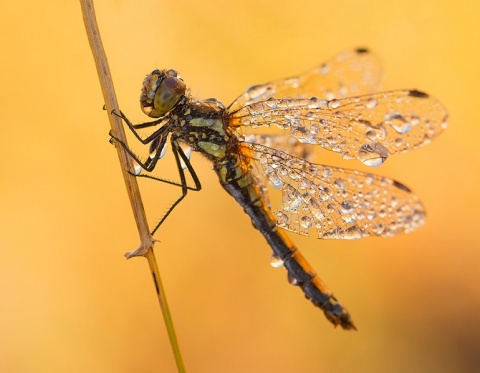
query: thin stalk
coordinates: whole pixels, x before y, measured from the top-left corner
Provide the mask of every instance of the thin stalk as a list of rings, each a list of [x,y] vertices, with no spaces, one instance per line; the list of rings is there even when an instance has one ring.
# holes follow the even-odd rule
[[[142,199],[136,178],[127,171],[133,169],[132,160],[121,146],[116,146],[120,164],[141,242],[140,246],[135,251],[124,254],[128,258],[141,255],[147,259],[153,279],[158,299],[177,366],[178,372],[186,372],[179,347],[171,316],[153,249],[155,240],[150,234]],[[118,105],[106,56],[102,43],[94,11],[93,0],[80,0],[84,22],[89,42],[95,62],[100,83],[105,102],[112,133],[119,139],[127,143],[126,137],[121,120],[116,116],[111,114],[113,110],[119,112]]]

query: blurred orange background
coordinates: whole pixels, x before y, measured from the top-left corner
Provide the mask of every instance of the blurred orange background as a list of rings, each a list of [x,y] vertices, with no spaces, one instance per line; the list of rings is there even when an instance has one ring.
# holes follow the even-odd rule
[[[139,111],[138,98],[143,77],[154,68],[177,68],[197,98],[215,97],[228,104],[250,85],[297,74],[348,48],[369,46],[381,59],[385,70],[383,89],[420,88],[444,102],[450,114],[450,128],[429,146],[389,160],[374,172],[399,179],[420,195],[429,212],[426,227],[411,234],[387,239],[370,238],[352,242],[324,241],[290,235],[330,287],[351,312],[359,332],[337,330],[286,279],[286,271],[269,267],[270,249],[235,201],[222,190],[209,164],[198,156],[191,158],[204,187],[200,193],[190,193],[161,228],[156,252],[187,369],[191,372],[473,372],[480,366],[480,237],[478,233],[480,149],[479,97],[480,85],[480,3],[475,1],[268,1],[97,1],[97,16],[121,107],[135,123],[148,119]],[[0,14],[1,65],[0,210],[0,372],[175,372],[175,367],[146,261],[140,257],[126,261],[122,254],[135,248],[139,242],[114,148],[108,142],[109,126],[78,2],[46,1],[3,2]],[[157,184],[144,186],[149,213],[157,220],[179,193],[179,189]],[[162,174],[175,179],[174,163],[165,159],[160,166]],[[322,152],[318,162],[340,164],[340,157]],[[357,161],[348,166],[364,169]]]

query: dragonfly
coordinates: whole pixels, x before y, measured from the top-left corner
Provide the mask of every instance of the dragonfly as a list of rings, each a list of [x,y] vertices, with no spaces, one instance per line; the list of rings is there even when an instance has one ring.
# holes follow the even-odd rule
[[[142,112],[156,120],[134,125],[122,112],[115,112],[142,144],[149,145],[149,157],[143,161],[121,140],[110,134],[112,141],[121,145],[136,162],[134,174],[180,186],[183,192],[152,231],[152,236],[189,190],[199,191],[202,185],[190,162],[190,151],[198,152],[211,163],[224,190],[232,196],[250,217],[254,226],[264,237],[272,250],[273,265],[286,267],[289,282],[302,290],[306,298],[322,310],[331,323],[344,329],[356,329],[349,312],[337,299],[300,252],[284,230],[307,236],[314,235],[321,239],[357,239],[370,236],[386,237],[413,231],[425,223],[425,209],[418,197],[405,185],[395,180],[371,173],[312,163],[310,146],[315,145],[340,154],[343,159],[356,159],[369,166],[378,166],[392,155],[409,151],[429,143],[446,128],[448,116],[444,107],[439,101],[423,91],[408,89],[377,92],[382,70],[379,61],[368,49],[360,48],[340,53],[326,62],[300,75],[251,87],[226,108],[218,99],[195,100],[180,75],[173,69],[155,70],[147,75],[143,83],[140,100]],[[165,153],[169,142],[179,173],[179,183],[153,176],[152,172]],[[273,190],[281,193],[277,208],[273,208],[268,196]],[[265,135],[257,131],[263,128],[277,128],[279,133]],[[154,126],[153,132],[144,139],[138,130]],[[189,173],[194,186],[186,182]]]

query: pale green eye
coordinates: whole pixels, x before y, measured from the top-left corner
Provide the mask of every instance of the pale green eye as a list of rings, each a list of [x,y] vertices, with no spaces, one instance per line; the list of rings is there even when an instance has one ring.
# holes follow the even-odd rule
[[[162,81],[155,94],[154,101],[154,111],[156,111],[161,115],[165,114],[171,110],[185,92],[186,87],[182,80],[175,77],[168,77]]]
[[[173,70],[165,71],[156,70],[146,78],[142,92],[141,101],[141,106],[144,113],[151,117],[157,118],[166,114],[177,104],[181,97],[185,94],[186,86]],[[165,77],[163,81],[161,77]]]

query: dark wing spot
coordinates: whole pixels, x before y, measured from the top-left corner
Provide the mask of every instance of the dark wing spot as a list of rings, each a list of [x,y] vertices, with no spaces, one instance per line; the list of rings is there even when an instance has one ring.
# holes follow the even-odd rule
[[[410,90],[408,94],[413,97],[422,98],[427,98],[430,96],[427,93],[416,90]]]
[[[411,190],[409,188],[397,181],[393,180],[393,185],[398,188],[406,192],[411,193]]]
[[[369,50],[366,48],[358,48],[354,51],[358,54],[362,54],[369,53]]]

